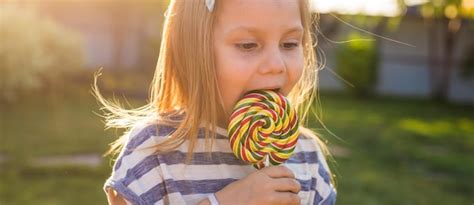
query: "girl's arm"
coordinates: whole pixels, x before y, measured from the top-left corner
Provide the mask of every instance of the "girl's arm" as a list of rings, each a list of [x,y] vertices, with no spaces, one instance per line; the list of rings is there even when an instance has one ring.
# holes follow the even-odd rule
[[[211,205],[209,200],[207,198],[203,200],[198,203],[197,205]]]
[[[131,203],[127,203],[125,199],[118,194],[114,189],[110,188],[106,191],[108,203],[110,205],[126,205]]]
[[[125,199],[119,195],[116,191],[111,188],[110,187],[107,191],[107,196],[108,204],[111,205],[127,205],[132,203],[127,203]],[[206,199],[198,203],[198,205],[210,205],[210,203],[208,199]]]
[[[257,204],[276,204],[295,205],[300,204],[300,198],[297,193],[302,189],[299,183],[296,179],[292,171],[284,166],[270,166],[272,167],[267,167],[255,172],[240,180],[234,182],[228,185],[221,190],[215,193],[217,199],[221,205],[240,204]],[[198,203],[198,205],[210,205],[210,201],[206,198]]]
[[[300,204],[300,197],[297,195],[301,188],[292,171],[283,166],[271,166],[255,172],[244,178],[228,185],[221,190],[214,194],[221,205],[235,204],[237,201],[241,204]],[[108,188],[106,193],[109,205],[127,205],[132,204],[125,200],[121,195],[112,188]],[[210,205],[210,201],[206,198],[198,203],[198,205]]]

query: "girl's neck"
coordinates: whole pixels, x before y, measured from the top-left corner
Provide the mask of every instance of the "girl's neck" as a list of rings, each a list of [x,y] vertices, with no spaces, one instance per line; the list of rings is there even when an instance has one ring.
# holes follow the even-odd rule
[[[228,121],[226,117],[221,117],[223,116],[219,117],[217,122],[217,126],[222,128],[225,129],[226,129],[228,125]]]
[[[225,111],[223,107],[219,107],[218,111],[217,112],[217,126],[223,128],[223,129],[227,129],[228,123],[229,123],[229,119],[230,115]]]

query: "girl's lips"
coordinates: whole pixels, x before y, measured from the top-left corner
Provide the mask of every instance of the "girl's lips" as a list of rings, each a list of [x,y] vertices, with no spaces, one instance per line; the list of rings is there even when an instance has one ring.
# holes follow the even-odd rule
[[[273,89],[269,89],[277,93],[279,93],[281,90],[281,88],[277,88]]]
[[[261,90],[268,90],[278,93],[283,94],[282,92],[282,88],[280,87],[267,87],[269,88],[265,88],[255,89],[243,92],[239,97],[239,99],[243,98],[245,95],[251,92]]]
[[[281,91],[281,87],[269,87],[265,88],[255,89],[256,90],[270,90],[276,92],[280,92]]]
[[[272,91],[277,93],[281,93],[282,89],[280,88],[263,88],[259,89],[256,89],[248,91],[245,92],[242,96],[246,94],[254,91],[263,90],[267,90]]]

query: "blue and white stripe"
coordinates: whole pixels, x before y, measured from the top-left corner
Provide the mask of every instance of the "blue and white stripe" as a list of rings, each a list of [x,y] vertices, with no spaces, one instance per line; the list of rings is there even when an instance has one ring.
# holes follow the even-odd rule
[[[135,127],[130,133],[128,140],[115,163],[112,174],[106,182],[104,188],[112,187],[118,192],[129,202],[133,204],[195,204],[207,197],[208,193],[215,193],[229,184],[242,178],[255,171],[253,167],[238,159],[233,154],[224,129],[218,128],[211,155],[206,152],[205,147],[204,133],[201,129],[194,151],[193,158],[188,165],[184,164],[187,152],[188,142],[183,143],[174,151],[159,155],[153,154],[154,150],[149,148],[163,140],[175,129],[168,126],[145,123]],[[313,139],[300,135],[294,154],[283,164],[293,171],[302,188],[299,194],[302,200],[302,204],[335,204],[336,192],[329,180],[328,169],[327,165],[317,143]]]

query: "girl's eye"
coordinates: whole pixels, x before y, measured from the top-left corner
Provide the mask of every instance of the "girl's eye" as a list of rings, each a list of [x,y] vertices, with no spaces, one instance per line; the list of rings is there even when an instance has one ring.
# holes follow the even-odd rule
[[[242,50],[246,51],[250,51],[258,47],[257,43],[244,43],[240,44],[236,44],[237,47]]]
[[[290,49],[298,47],[300,45],[297,43],[283,43],[282,46],[284,49]]]

